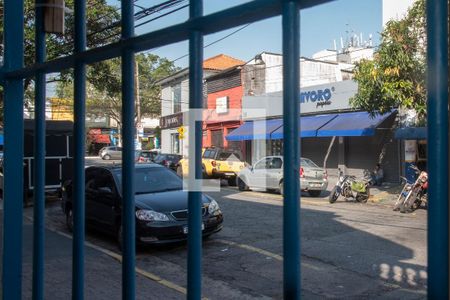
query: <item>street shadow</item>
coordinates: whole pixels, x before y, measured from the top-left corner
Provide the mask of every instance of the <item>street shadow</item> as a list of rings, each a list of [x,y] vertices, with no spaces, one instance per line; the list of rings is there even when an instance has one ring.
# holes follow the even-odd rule
[[[370,295],[386,295],[395,298],[425,296],[427,280],[426,256],[423,252],[426,248],[426,221],[423,228],[418,226],[416,221],[412,225],[396,224],[389,220],[389,215],[394,213],[386,208],[378,208],[374,215],[359,221],[351,217],[351,210],[356,211],[353,203],[342,202],[325,208],[311,209],[302,208],[300,216],[301,224],[301,244],[302,262],[318,266],[319,270],[302,267],[302,286],[314,290],[320,286],[321,295],[327,297],[370,297]],[[282,227],[283,213],[282,202],[277,205],[239,199],[239,192],[222,191],[223,198],[233,200],[220,202],[225,218],[223,233],[216,235],[220,239],[228,239],[238,243],[254,245],[275,253],[282,254]],[[342,291],[336,288],[343,277],[354,280],[352,288]],[[238,211],[245,218],[234,218],[230,225],[228,215]],[[240,228],[244,233],[235,234],[234,230],[227,229],[231,224],[235,228]],[[262,232],[261,224],[266,224]],[[348,213],[341,213],[348,208]],[[386,217],[382,217],[386,210]],[[341,285],[347,286],[348,282]],[[416,250],[415,245],[420,246]],[[374,288],[378,288],[378,293]]]
[[[301,229],[302,295],[306,298],[373,298],[377,296],[384,298],[404,299],[404,293],[408,292],[425,295],[427,275],[425,264],[416,263],[418,256],[411,240],[426,240],[426,229],[412,226],[390,226],[375,218],[371,221],[349,220],[351,213],[343,213],[342,210],[355,207],[342,203],[322,209],[302,208],[300,213]],[[282,231],[283,210],[282,203],[270,204],[238,199],[239,192],[231,190],[222,190],[221,195],[211,193],[219,202],[224,215],[224,230],[203,241],[203,273],[207,278],[226,283],[228,287],[276,298],[282,298],[282,286],[283,282],[282,261],[267,258],[267,253],[254,250],[259,249],[278,255],[283,254]],[[71,241],[64,236],[49,235],[54,246],[46,255],[46,295],[53,296],[70,294],[70,268],[65,280],[59,280],[48,272],[59,268],[59,264],[71,266]],[[137,247],[137,256],[151,263],[157,263],[151,257],[176,265],[186,272],[187,258],[187,242],[182,242],[163,246]],[[98,240],[102,247],[117,250],[116,239],[93,230],[87,230],[87,240]],[[26,225],[24,237],[24,260],[28,263],[23,272],[30,272],[32,254],[31,239],[32,228]],[[88,262],[93,262],[99,254],[92,249],[86,252]],[[28,296],[31,277],[26,275],[24,285],[27,289],[24,294]],[[101,282],[106,279],[96,277],[95,285],[103,286]],[[205,286],[204,293],[214,295],[214,291]],[[240,249],[224,250],[242,245]],[[223,240],[235,244],[223,244]]]

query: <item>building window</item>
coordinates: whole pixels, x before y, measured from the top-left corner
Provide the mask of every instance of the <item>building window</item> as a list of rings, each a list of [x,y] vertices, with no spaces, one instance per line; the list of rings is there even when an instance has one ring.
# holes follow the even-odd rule
[[[180,152],[180,146],[179,135],[178,133],[174,133],[172,134],[171,135],[171,152],[174,154],[179,154]]]
[[[174,113],[182,112],[181,111],[181,84],[178,84],[172,87],[173,112]]]

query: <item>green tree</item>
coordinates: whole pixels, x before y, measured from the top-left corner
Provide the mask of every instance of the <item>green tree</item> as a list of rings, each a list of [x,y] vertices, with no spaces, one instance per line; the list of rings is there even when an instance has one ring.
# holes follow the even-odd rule
[[[118,40],[120,32],[120,15],[118,10],[115,6],[108,5],[106,0],[87,0],[86,22],[87,30],[87,44],[88,48],[92,48],[102,46]],[[65,13],[65,24],[66,26],[64,35],[50,34],[46,34],[46,42],[47,60],[49,60],[72,54],[74,49],[74,13]],[[35,13],[34,0],[25,0],[24,5],[24,60],[26,66],[32,65],[35,61]],[[25,87],[25,99],[26,105],[30,104],[34,99],[33,86],[33,78],[26,78],[24,83]],[[49,81],[62,81],[72,78],[72,72],[68,69]],[[74,0],[65,0],[65,6],[73,11],[74,7]],[[3,40],[3,18],[0,18],[0,40]],[[88,76],[88,81],[98,80],[98,78],[92,78]],[[3,11],[3,0],[0,3],[0,11]],[[4,103],[1,95],[0,104]],[[1,49],[0,55],[3,56],[3,49]],[[95,66],[99,68],[101,64]]]
[[[116,121],[121,127],[121,67],[119,58],[115,58],[88,69],[89,76],[92,80],[87,87],[87,109],[89,113],[100,116],[106,116]],[[136,59],[138,68],[138,72],[140,104],[141,117],[155,117],[160,116],[161,110],[160,87],[155,83],[159,80],[168,76],[178,70],[171,62],[164,58],[151,54],[137,54]],[[73,87],[71,81],[59,82],[57,88],[57,95],[61,98],[73,98]]]
[[[404,18],[398,21],[389,21],[381,35],[381,43],[372,60],[363,60],[358,63],[354,71],[354,79],[359,85],[357,94],[350,101],[351,105],[356,108],[366,110],[373,115],[386,112],[394,108],[414,109],[419,114],[419,119],[424,120],[426,116],[426,84],[425,80],[426,74],[426,37],[425,0],[417,0],[409,10]]]

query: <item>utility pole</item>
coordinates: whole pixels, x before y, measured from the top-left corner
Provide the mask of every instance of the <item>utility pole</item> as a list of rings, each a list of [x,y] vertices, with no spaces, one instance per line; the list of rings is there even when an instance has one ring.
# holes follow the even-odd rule
[[[135,60],[135,65],[136,63],[135,70],[135,91],[136,107],[137,119],[137,123],[141,123],[141,113],[140,102],[139,83],[139,71],[138,62],[139,61]]]
[[[142,149],[141,148],[140,139],[139,140],[140,135],[140,131],[143,130],[141,120],[141,111],[140,102],[139,81],[139,67],[138,62],[139,61],[135,60],[135,91],[136,111],[136,130],[135,143],[138,150]]]

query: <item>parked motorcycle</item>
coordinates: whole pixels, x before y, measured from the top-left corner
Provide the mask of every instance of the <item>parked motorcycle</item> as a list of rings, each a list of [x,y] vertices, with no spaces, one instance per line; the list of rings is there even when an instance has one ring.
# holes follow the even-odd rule
[[[420,171],[415,165],[410,167],[415,170],[418,177],[414,182],[408,181],[405,177],[400,177],[406,182],[394,206],[394,211],[401,211],[402,213],[407,212],[411,212],[417,209],[422,206],[423,203],[427,204],[428,173],[424,171]]]
[[[352,198],[356,200],[357,202],[366,203],[370,195],[369,181],[367,180],[358,181],[355,176],[348,175],[344,175],[344,173],[338,168],[338,180],[329,197],[329,203],[335,203],[341,194],[345,199]]]

